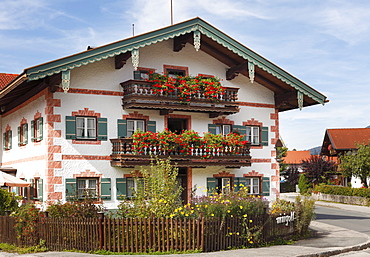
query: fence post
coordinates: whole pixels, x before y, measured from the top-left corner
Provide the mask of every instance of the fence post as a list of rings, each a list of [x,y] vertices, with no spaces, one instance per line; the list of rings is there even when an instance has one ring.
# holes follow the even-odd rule
[[[5,216],[9,217],[11,212],[10,210],[5,210]]]
[[[99,215],[99,232],[100,246],[100,250],[103,250],[104,244],[104,228],[103,224],[104,218],[104,212],[100,212],[98,213]]]
[[[47,219],[49,216],[48,217],[49,213],[48,211],[44,211],[44,215]]]

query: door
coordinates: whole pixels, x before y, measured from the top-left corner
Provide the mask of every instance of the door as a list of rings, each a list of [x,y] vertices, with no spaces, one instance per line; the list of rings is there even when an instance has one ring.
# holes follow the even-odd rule
[[[187,124],[188,120],[187,119],[175,118],[168,118],[168,130],[177,134],[181,134],[183,130],[187,130]]]
[[[183,203],[184,204],[186,204],[188,201],[188,195],[187,190],[188,192],[187,183],[187,168],[185,167],[180,167],[178,170],[178,174],[177,179],[178,183],[182,188],[183,190],[180,196]]]

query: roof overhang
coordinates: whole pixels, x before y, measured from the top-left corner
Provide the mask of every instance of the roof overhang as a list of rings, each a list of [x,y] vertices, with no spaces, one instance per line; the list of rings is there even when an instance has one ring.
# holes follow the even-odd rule
[[[61,74],[63,87],[66,92],[68,90],[69,80],[69,70],[112,57],[121,56],[126,53],[126,59],[132,57],[134,67],[138,65],[138,54],[140,48],[166,40],[175,38],[177,39],[184,40],[179,43],[193,43],[196,49],[199,49],[211,55],[225,64],[230,67],[227,76],[231,79],[240,73],[268,88],[274,91],[276,107],[279,111],[283,111],[327,102],[326,97],[306,84],[248,48],[233,39],[208,23],[199,18],[195,18],[190,20],[147,33],[136,36],[82,52],[46,63],[25,69],[22,78],[22,83],[26,77],[28,82],[39,81],[50,76]],[[14,82],[5,90],[13,90]],[[178,45],[176,50],[174,45],[174,51],[180,51],[182,47]],[[0,100],[2,97],[3,92],[0,92]]]

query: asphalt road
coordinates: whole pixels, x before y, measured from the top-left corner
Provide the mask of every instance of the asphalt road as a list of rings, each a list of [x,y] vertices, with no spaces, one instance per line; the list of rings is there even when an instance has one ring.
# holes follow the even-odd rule
[[[316,206],[315,208],[316,216],[316,220],[327,224],[345,228],[366,234],[370,236],[370,213],[360,213],[358,212],[339,209],[321,206]]]

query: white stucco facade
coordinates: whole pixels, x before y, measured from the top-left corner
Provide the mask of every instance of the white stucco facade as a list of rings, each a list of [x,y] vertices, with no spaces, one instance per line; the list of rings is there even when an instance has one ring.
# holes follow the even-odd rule
[[[128,80],[133,79],[133,67],[129,58],[122,69],[114,69],[114,58],[109,58],[76,68],[71,70],[69,92],[65,93],[60,90],[52,93],[46,89],[18,108],[2,116],[1,122],[3,134],[9,127],[12,131],[13,143],[12,149],[3,151],[2,158],[2,166],[10,166],[17,169],[17,176],[27,179],[39,178],[43,179],[43,202],[47,201],[66,200],[66,179],[83,177],[110,178],[111,194],[110,200],[101,201],[109,210],[117,207],[116,179],[124,177],[140,167],[128,168],[111,167],[110,156],[112,152],[112,145],[109,139],[117,138],[117,120],[133,113],[148,117],[155,122],[157,131],[162,131],[165,127],[167,117],[160,114],[158,110],[138,109],[126,110],[122,108],[122,88],[120,83]],[[154,69],[159,73],[163,72],[163,65],[167,65],[187,67],[190,75],[207,74],[220,78],[223,86],[239,88],[238,99],[241,103],[239,112],[232,115],[225,115],[215,118],[209,118],[208,113],[196,112],[174,111],[171,115],[190,116],[191,129],[202,134],[208,131],[208,124],[212,124],[215,119],[226,119],[237,125],[247,124],[268,127],[268,146],[252,146],[251,151],[252,158],[250,167],[243,167],[234,169],[221,166],[189,169],[188,180],[188,186],[195,187],[197,195],[205,194],[204,189],[208,187],[206,177],[213,177],[218,174],[231,174],[236,177],[246,177],[269,178],[270,184],[269,200],[274,199],[279,193],[279,179],[278,166],[276,161],[275,142],[279,137],[278,114],[274,106],[274,92],[256,82],[252,83],[247,76],[240,75],[232,80],[226,80],[225,73],[228,67],[214,58],[201,51],[196,51],[192,45],[188,44],[179,52],[174,52],[172,49],[173,39],[140,48],[139,66]],[[108,140],[94,141],[79,141],[66,138],[66,116],[91,115],[107,119]],[[40,142],[30,142],[23,146],[18,146],[17,128],[24,119],[28,123],[35,119],[35,115],[41,115],[44,119],[43,127],[44,137]]]

